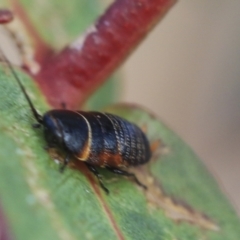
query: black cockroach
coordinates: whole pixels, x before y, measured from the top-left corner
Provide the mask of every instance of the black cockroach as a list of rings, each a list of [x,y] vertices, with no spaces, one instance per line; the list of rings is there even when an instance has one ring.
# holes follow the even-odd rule
[[[42,116],[37,112],[24,87],[6,56],[2,53],[4,59],[8,65],[23,93],[37,122],[33,127],[43,127],[46,141],[49,148],[57,148],[63,150],[66,154],[65,159],[60,169],[62,172],[69,162],[71,158],[75,158],[85,163],[88,168],[97,178],[101,187],[108,193],[108,189],[104,186],[96,167],[103,167],[116,174],[132,177],[135,182],[142,187],[146,188],[136,177],[134,174],[126,171],[127,167],[140,165],[148,162],[151,157],[151,150],[149,142],[143,131],[136,125],[122,118],[112,114],[97,112],[72,111],[64,109],[56,109],[48,111]]]

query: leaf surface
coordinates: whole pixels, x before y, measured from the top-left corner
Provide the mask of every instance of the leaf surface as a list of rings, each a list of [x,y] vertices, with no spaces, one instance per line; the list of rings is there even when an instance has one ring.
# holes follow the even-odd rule
[[[0,189],[2,205],[10,227],[16,239],[127,239],[158,239],[162,240],[175,239],[211,239],[218,240],[222,239],[235,240],[240,238],[239,220],[235,212],[219,189],[215,182],[192,151],[177,136],[158,120],[146,111],[136,106],[126,105],[111,107],[106,110],[132,121],[146,129],[149,139],[153,142],[160,139],[164,145],[161,156],[154,159],[142,169],[133,169],[142,181],[146,181],[150,189],[145,192],[131,181],[122,177],[117,177],[105,170],[101,171],[105,184],[110,189],[110,196],[106,195],[99,187],[93,176],[79,163],[74,166],[67,168],[64,174],[59,173],[59,166],[43,148],[45,143],[41,129],[32,129],[31,125],[34,120],[27,104],[14,79],[5,66],[0,68],[0,110],[1,114],[0,125],[1,130],[0,139],[1,148],[0,153]],[[38,91],[32,80],[24,74],[19,71],[17,72],[39,112],[43,113],[49,109],[44,99]]]
[[[105,4],[100,0],[82,0],[60,1],[56,0],[50,1],[26,0],[16,0],[12,2],[17,8],[21,7],[24,11],[24,13],[29,21],[34,27],[34,28],[45,42],[50,45],[57,49],[61,48],[65,45],[74,40],[79,34],[84,32],[94,21],[103,11]]]

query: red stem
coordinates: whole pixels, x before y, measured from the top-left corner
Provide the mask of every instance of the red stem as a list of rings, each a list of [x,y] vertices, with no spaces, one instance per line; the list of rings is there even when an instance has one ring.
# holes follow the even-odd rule
[[[78,39],[61,52],[46,62],[39,73],[36,77],[39,84],[52,106],[56,107],[60,107],[63,102],[67,104],[68,108],[78,108],[84,101],[123,61],[128,55],[139,43],[153,27],[166,13],[177,0],[117,0],[110,6],[103,16],[101,16],[94,27],[91,27],[84,37]]]
[[[11,231],[9,230],[11,230],[8,225],[7,223],[7,219],[2,209],[2,206],[0,206],[0,230],[1,228],[0,233],[0,239],[3,240],[9,240],[13,239],[10,233]]]
[[[13,19],[13,15],[11,11],[7,9],[0,9],[0,24],[5,24],[11,22]]]

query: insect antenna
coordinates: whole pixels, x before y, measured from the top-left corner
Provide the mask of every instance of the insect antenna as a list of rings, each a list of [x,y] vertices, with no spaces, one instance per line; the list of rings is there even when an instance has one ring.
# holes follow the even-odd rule
[[[3,59],[7,64],[10,70],[18,84],[24,95],[28,103],[35,118],[39,124],[42,124],[42,116],[39,114],[38,113],[35,108],[31,100],[30,99],[30,98],[21,82],[18,76],[12,66],[12,65],[8,59],[3,52],[1,48],[0,49],[0,54],[2,55]]]

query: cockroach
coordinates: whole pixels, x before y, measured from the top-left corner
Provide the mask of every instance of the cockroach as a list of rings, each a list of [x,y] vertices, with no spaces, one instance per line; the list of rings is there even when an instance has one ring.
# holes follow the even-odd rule
[[[25,97],[29,105],[34,117],[37,122],[33,127],[38,128],[42,127],[48,148],[54,148],[62,150],[66,154],[63,163],[60,168],[61,173],[65,168],[71,159],[76,159],[84,162],[89,170],[96,176],[100,185],[105,192],[109,194],[109,190],[104,185],[98,172],[97,167],[105,168],[113,173],[130,177],[139,185],[145,189],[147,187],[141,183],[133,173],[126,171],[128,167],[141,165],[150,161],[151,155],[151,148],[148,140],[144,132],[136,125],[118,116],[112,114],[99,112],[72,111],[65,109],[55,109],[48,111],[44,114],[40,115],[35,108],[31,100],[14,69],[6,56],[2,52],[2,55]]]

